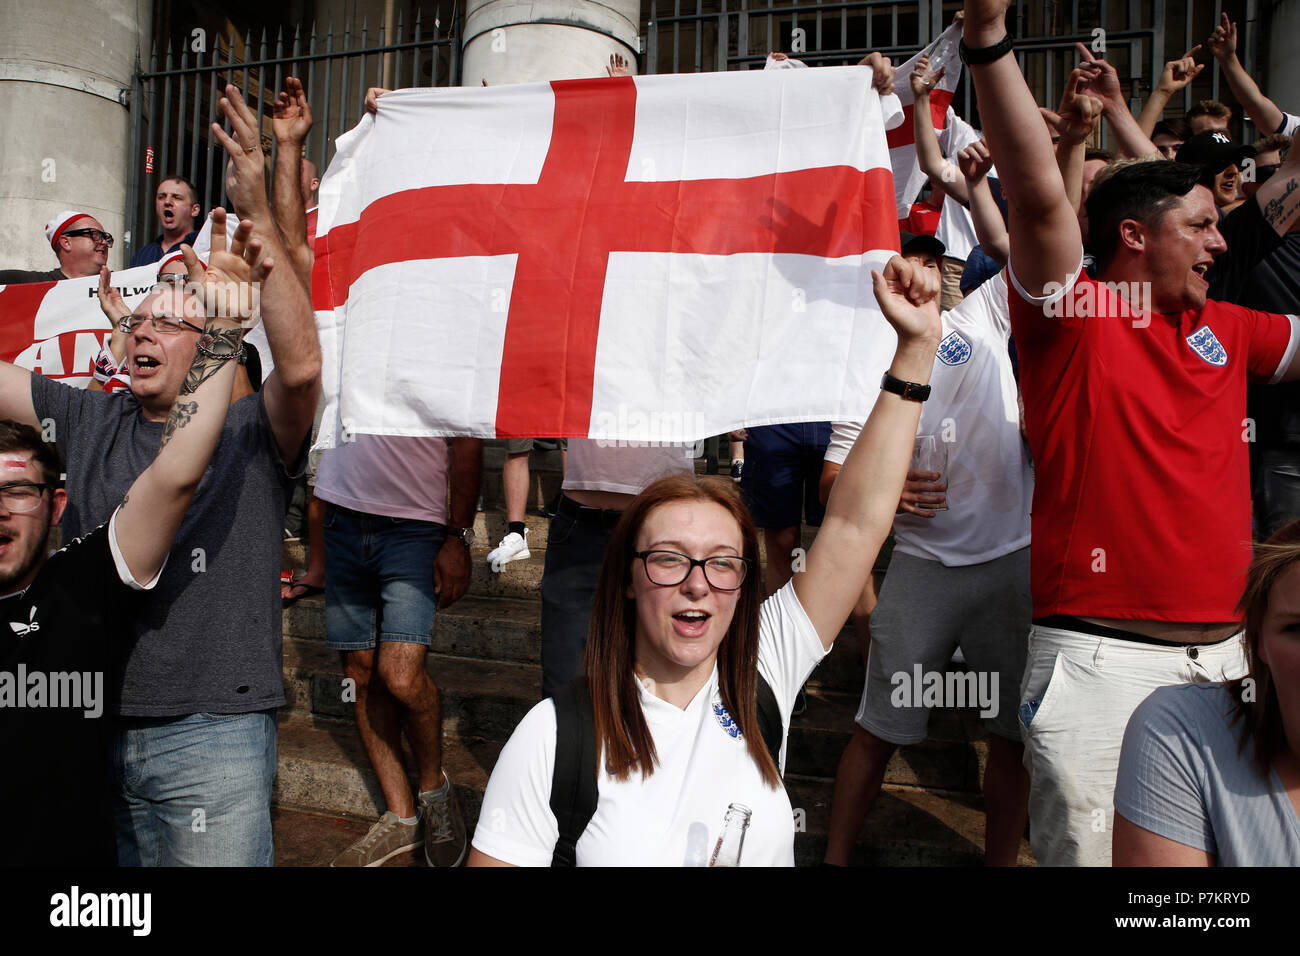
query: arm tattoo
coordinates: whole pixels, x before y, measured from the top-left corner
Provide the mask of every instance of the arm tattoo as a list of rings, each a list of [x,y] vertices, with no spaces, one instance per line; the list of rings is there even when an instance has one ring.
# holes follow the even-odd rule
[[[196,349],[195,357],[186,377],[179,390],[179,395],[186,395],[194,392],[208,379],[218,372],[226,360],[209,356]],[[231,359],[238,358],[244,332],[242,328],[228,330],[212,329],[199,338],[199,345],[218,353],[229,353]]]
[[[1268,224],[1275,227],[1287,214],[1285,201],[1296,189],[1299,182],[1296,177],[1292,177],[1288,182],[1283,193],[1279,196],[1269,201],[1262,210],[1263,217]]]
[[[177,399],[171,410],[168,418],[164,426],[160,447],[164,447],[176,432],[188,424],[198,410],[198,405],[197,401],[184,402]]]

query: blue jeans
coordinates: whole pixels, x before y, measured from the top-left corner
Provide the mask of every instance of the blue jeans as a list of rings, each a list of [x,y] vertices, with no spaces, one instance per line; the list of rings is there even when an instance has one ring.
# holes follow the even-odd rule
[[[326,565],[326,635],[328,648],[343,651],[375,649],[377,640],[430,644],[438,597],[434,590],[433,564],[446,536],[446,526],[430,522],[366,514],[327,502],[324,522]]]
[[[622,512],[583,507],[561,494],[556,515],[550,523],[542,582],[541,657],[543,672],[542,697],[550,697],[563,685],[581,673],[592,605],[607,545]]]
[[[120,866],[273,866],[273,848],[270,811],[272,787],[276,771],[276,733],[275,710],[229,715],[203,713],[174,718],[120,718],[112,752],[116,787],[114,809]]]

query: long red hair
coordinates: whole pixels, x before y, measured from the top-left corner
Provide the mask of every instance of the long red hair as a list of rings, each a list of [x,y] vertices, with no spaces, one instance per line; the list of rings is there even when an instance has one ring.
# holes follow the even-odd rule
[[[592,699],[597,747],[613,777],[625,781],[635,769],[647,778],[653,771],[658,757],[640,705],[635,673],[636,603],[626,596],[633,569],[635,544],[638,533],[652,511],[667,503],[702,500],[720,505],[738,522],[743,540],[743,556],[752,563],[741,588],[735,612],[716,656],[721,700],[740,729],[747,748],[769,786],[780,786],[780,774],[764,743],[758,723],[757,699],[759,631],[759,611],[763,599],[756,527],[732,482],[717,478],[676,475],[657,480],[634,499],[614,529],[603,564],[593,605],[585,654],[585,671]]]

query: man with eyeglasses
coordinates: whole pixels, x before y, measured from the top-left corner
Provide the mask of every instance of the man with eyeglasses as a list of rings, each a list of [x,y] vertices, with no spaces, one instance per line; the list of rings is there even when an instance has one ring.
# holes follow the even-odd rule
[[[276,768],[276,709],[284,703],[278,574],[282,557],[281,521],[288,488],[305,461],[306,441],[319,394],[321,355],[308,293],[288,263],[288,254],[271,217],[256,119],[234,86],[227,86],[220,104],[232,127],[229,135],[217,124],[212,131],[232,158],[226,188],[276,267],[260,288],[260,311],[275,368],[260,391],[230,405],[222,443],[190,509],[158,587],[134,622],[137,636],[123,664],[115,760],[121,788],[115,808],[121,862],[130,865],[271,865],[274,860],[269,801]],[[199,336],[193,296],[164,289],[152,293],[137,307],[127,342],[131,391],[108,394],[75,389],[0,362],[0,416],[39,426],[58,443],[68,469],[68,535],[102,524],[134,479],[156,455],[164,420],[190,369]],[[213,210],[211,256],[225,248],[225,210]]]
[[[108,251],[114,245],[114,239],[93,216],[82,212],[68,210],[60,213],[46,224],[44,233],[59,261],[59,268],[45,272],[30,270],[0,270],[0,285],[50,281],[97,276],[107,260]]]
[[[111,702],[116,654],[132,643],[134,615],[149,612],[141,595],[158,587],[163,567],[186,557],[168,554],[223,431],[247,311],[228,307],[241,299],[203,296],[195,298],[194,319],[202,333],[186,377],[161,423],[157,454],[110,511],[107,520],[52,554],[45,551],[50,529],[65,516],[70,496],[59,486],[60,462],[54,446],[30,424],[0,420],[0,620],[9,624],[0,628],[0,750],[5,760],[0,793],[0,866],[111,866],[118,862],[111,805]],[[223,283],[248,285],[263,279],[268,265],[246,227],[237,237],[231,252],[215,254],[202,286],[206,292]],[[167,289],[156,296],[175,312],[187,307],[180,290]],[[217,830],[219,807],[208,809]],[[203,272],[190,254],[196,281]]]

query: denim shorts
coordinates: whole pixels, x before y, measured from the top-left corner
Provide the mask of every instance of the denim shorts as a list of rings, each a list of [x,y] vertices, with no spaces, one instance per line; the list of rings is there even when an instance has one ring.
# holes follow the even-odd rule
[[[327,502],[324,522],[326,566],[326,647],[343,651],[373,649],[379,640],[429,645],[438,601],[434,589],[433,564],[447,534],[444,524],[361,513]]]
[[[824,516],[824,508],[819,499],[819,487],[825,453],[830,437],[830,422],[818,422],[749,427],[745,444],[745,466],[741,481],[742,495],[758,527],[766,529],[820,525]]]

